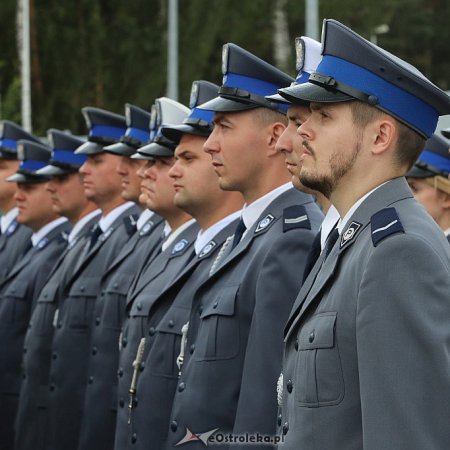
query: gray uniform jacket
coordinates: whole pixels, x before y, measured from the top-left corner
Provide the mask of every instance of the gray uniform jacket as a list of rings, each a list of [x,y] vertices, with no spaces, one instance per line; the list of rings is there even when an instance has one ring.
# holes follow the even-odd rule
[[[137,272],[160,242],[163,231],[164,222],[161,216],[153,215],[143,228],[132,236],[114,262],[109,266],[102,279],[102,291],[96,302],[94,316],[95,325],[92,334],[91,351],[89,355],[87,378],[92,381],[87,384],[84,401],[79,446],[79,450],[100,449],[105,450],[112,449],[114,445],[114,435],[117,406],[117,372],[119,355],[118,346],[119,336],[124,318],[126,297]]]
[[[141,338],[147,337],[150,332],[147,325],[148,319],[156,300],[164,289],[184,268],[194,255],[193,245],[196,239],[199,229],[198,223],[193,223],[186,228],[164,252],[160,253],[140,276],[138,281],[127,299],[128,316],[124,323],[120,344],[121,348],[119,360],[118,379],[118,406],[115,439],[115,449],[124,450],[127,445],[129,413],[128,415],[129,392],[133,371],[132,363],[136,357],[137,350]]]
[[[79,430],[81,422],[81,410],[86,384],[86,376],[88,356],[93,325],[93,314],[96,299],[101,290],[101,280],[104,272],[111,262],[115,259],[130,236],[127,231],[130,215],[139,214],[140,210],[137,206],[132,206],[119,215],[108,230],[100,237],[78,266],[66,285],[62,295],[63,299],[56,324],[52,346],[52,356],[49,375],[49,428],[47,449],[60,450],[77,449]]]
[[[21,383],[22,379],[21,366],[24,339],[29,321],[38,295],[44,284],[48,274],[67,244],[66,235],[70,230],[70,224],[66,222],[57,226],[41,239],[39,243],[28,251],[11,270],[0,286],[0,393],[0,424],[0,448],[12,448],[14,440],[12,431],[16,414]]]
[[[284,441],[283,449],[320,450],[325,449],[368,450],[443,450],[450,447],[450,430],[448,423],[450,415],[450,251],[444,235],[431,218],[415,200],[404,178],[397,178],[381,186],[363,201],[344,228],[340,238],[321,267],[322,257],[317,261],[296,300],[286,328],[282,425]]]
[[[19,407],[16,422],[16,450],[27,450],[31,448],[35,450],[46,450],[47,419],[48,415],[47,407],[48,399],[48,381],[55,314],[60,305],[60,297],[68,280],[72,274],[73,269],[77,262],[92,228],[98,221],[98,216],[88,221],[79,232],[74,241],[69,244],[52,269],[44,286],[38,296],[35,308],[32,314],[25,337],[23,359],[23,379],[20,394]]]
[[[29,245],[30,239],[33,231],[28,227],[20,224],[15,220],[13,220],[5,233],[0,235],[0,284],[5,279],[8,273],[20,259],[21,259]]]
[[[221,433],[232,432],[241,434],[258,432],[274,436],[276,432],[276,382],[281,369],[283,341],[283,326],[301,285],[304,267],[311,244],[323,218],[322,214],[310,195],[291,189],[274,199],[238,244],[211,276],[199,289],[195,295],[189,323],[187,352],[173,404],[166,448],[171,449],[189,433],[204,433],[218,428]],[[198,440],[183,445],[187,448],[201,448],[204,444]]]
[[[128,432],[127,449],[161,449],[164,445],[167,435],[167,425],[170,415],[173,398],[178,382],[179,370],[177,359],[181,350],[182,327],[188,322],[193,298],[198,286],[208,278],[210,269],[213,262],[226,238],[232,235],[237,225],[237,221],[233,221],[221,230],[168,286],[161,293],[153,305],[147,320],[148,335],[146,337],[145,350],[143,354],[143,364],[138,373],[136,393],[137,400],[133,406]]]

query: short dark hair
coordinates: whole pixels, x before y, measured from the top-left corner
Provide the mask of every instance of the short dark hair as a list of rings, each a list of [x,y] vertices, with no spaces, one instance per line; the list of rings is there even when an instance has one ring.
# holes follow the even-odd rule
[[[263,107],[259,107],[253,110],[255,118],[259,123],[263,126],[269,125],[273,123],[280,122],[286,126],[287,126],[288,122],[286,115],[271,109]]]
[[[394,118],[396,122],[398,132],[398,136],[396,144],[396,161],[399,167],[406,166],[408,172],[417,160],[420,154],[424,150],[426,140],[418,133],[398,120]],[[351,101],[350,107],[355,125],[360,129],[364,128],[370,123],[385,113],[370,105],[368,105],[360,101]]]

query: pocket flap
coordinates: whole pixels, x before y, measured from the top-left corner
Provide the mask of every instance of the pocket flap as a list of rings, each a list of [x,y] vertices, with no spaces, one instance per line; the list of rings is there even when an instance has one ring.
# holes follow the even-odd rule
[[[100,293],[101,279],[100,277],[82,277],[79,279],[77,279],[71,287],[69,296],[74,297],[89,297],[96,296]]]
[[[181,330],[185,323],[188,322],[190,314],[190,308],[175,307],[171,307],[157,326],[155,331],[166,333],[181,335],[182,334]]]
[[[235,307],[235,302],[240,285],[224,286],[219,293],[205,306],[202,313],[200,317],[202,318],[213,315],[221,315],[230,316],[234,315]]]
[[[44,287],[41,292],[38,299],[38,303],[47,303],[45,302],[51,303],[55,301],[56,295],[59,287],[59,283],[49,283],[44,286]]]
[[[334,345],[334,332],[337,312],[329,312],[325,313],[320,313],[311,317],[304,325],[301,329],[298,342],[299,344],[299,350],[305,350],[323,348],[332,348]]]
[[[124,295],[127,295],[130,287],[135,277],[136,273],[116,273],[108,284],[106,291],[109,293]]]
[[[5,297],[9,297],[20,298],[25,299],[29,283],[22,279],[20,279],[19,282],[14,282],[8,286],[6,290],[4,295]]]

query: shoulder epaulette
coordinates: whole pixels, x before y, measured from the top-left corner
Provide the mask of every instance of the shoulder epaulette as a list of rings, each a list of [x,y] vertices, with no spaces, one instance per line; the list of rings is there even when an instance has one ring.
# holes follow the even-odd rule
[[[284,209],[283,214],[283,233],[291,229],[296,229],[300,228],[307,229],[311,230],[311,225],[306,209],[303,205],[294,205]]]
[[[371,224],[371,231],[372,241],[375,247],[384,239],[389,236],[393,234],[400,233],[404,233],[404,229],[401,223],[398,215],[395,208],[390,208],[382,209],[373,215],[370,220]]]

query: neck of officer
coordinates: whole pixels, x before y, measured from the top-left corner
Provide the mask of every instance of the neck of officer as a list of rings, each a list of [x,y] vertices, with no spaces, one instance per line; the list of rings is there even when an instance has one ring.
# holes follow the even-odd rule
[[[247,205],[252,203],[282,185],[291,181],[291,177],[283,160],[280,158],[271,158],[267,160],[269,162],[260,174],[256,177],[249,177],[248,183],[241,192]]]
[[[220,198],[209,199],[208,203],[197,208],[197,211],[191,211],[192,216],[195,218],[202,230],[206,230],[226,217],[237,211],[241,210],[244,205],[244,199],[240,192],[222,191],[220,197]]]
[[[97,207],[100,208],[103,217],[109,214],[112,210],[125,203],[126,202],[120,195],[110,200],[106,200],[103,202],[97,202]]]
[[[172,232],[174,231],[186,222],[192,219],[192,216],[191,216],[180,209],[176,208],[177,209],[169,212],[165,212],[163,216],[164,217],[171,228]]]
[[[72,225],[74,225],[80,221],[81,219],[95,210],[98,209],[96,204],[90,201],[87,201],[83,206],[83,207],[66,215],[67,218]]]
[[[0,211],[3,215],[7,213],[16,206],[16,204],[13,196],[9,198],[7,198],[1,199],[0,204]]]

